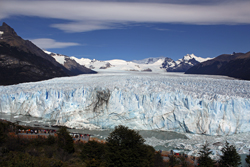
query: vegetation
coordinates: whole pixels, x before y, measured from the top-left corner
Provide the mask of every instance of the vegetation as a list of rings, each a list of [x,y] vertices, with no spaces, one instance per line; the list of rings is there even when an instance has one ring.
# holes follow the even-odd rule
[[[87,166],[83,162],[80,157],[80,151],[77,144],[73,145],[74,151],[75,149],[79,152],[75,153],[69,153],[59,146],[57,138],[50,136],[46,138],[39,137],[35,139],[21,139],[18,137],[14,137],[7,134],[10,132],[16,133],[14,132],[18,129],[25,129],[28,127],[22,127],[9,122],[0,122],[0,140],[1,138],[0,147],[0,166],[3,167],[21,166],[30,167],[30,166],[35,167],[51,167],[70,166],[74,167],[75,166]],[[66,131],[64,129],[58,131]],[[67,148],[70,146],[66,147]]]
[[[69,153],[74,153],[75,150],[74,149],[73,139],[69,134],[69,132],[68,132],[66,127],[62,127],[58,130],[57,135],[58,133],[58,147],[63,149],[65,151]]]
[[[22,139],[8,135],[8,132],[14,132],[19,128],[26,128],[7,122],[0,122],[0,166],[3,167],[15,166],[50,167],[64,167],[68,166],[75,167],[112,167],[156,167],[179,166],[192,166],[184,156],[169,156],[169,162],[163,162],[163,158],[159,152],[155,152],[154,148],[145,144],[145,140],[139,135],[139,133],[124,126],[117,126],[114,131],[110,133],[105,143],[99,143],[95,141],[90,141],[86,143],[73,143],[73,140],[66,128],[62,126],[58,131],[58,137],[49,136],[48,138],[44,138],[40,137],[35,139]],[[235,147],[226,142],[225,147],[221,150],[223,154],[220,159],[220,166],[230,166],[235,167],[240,165],[240,157],[236,151]],[[206,142],[200,150],[199,166],[213,166],[214,162],[209,156],[211,152]],[[249,165],[250,159],[250,155],[246,157],[246,161]]]
[[[166,167],[167,163],[165,162],[163,162],[163,157],[162,157],[160,152],[158,152],[155,154],[154,161],[154,167]]]
[[[106,166],[106,159],[105,159],[107,148],[106,149],[106,144],[99,143],[95,141],[89,141],[89,142],[84,144],[81,153],[81,159],[85,162],[87,166]]]
[[[229,145],[229,144],[230,143],[226,142],[224,147],[223,147],[221,151],[223,155],[221,156],[220,161],[220,166],[225,167],[229,167],[227,166],[234,167],[238,167],[241,163],[241,159],[239,155],[236,150],[236,149],[233,145]]]
[[[7,125],[1,122],[0,123],[0,147],[2,143],[5,142],[6,137],[7,137],[6,133]]]
[[[247,155],[246,159],[245,160],[247,164],[248,167],[250,167],[250,155]]]
[[[0,122],[0,165],[2,167],[16,166],[49,167],[61,167],[68,166],[75,167],[73,166],[82,167],[92,167],[96,166],[100,167],[113,166],[132,166],[145,167],[149,166],[162,167],[167,165],[163,163],[163,160],[160,154],[155,154],[154,148],[143,143],[146,141],[135,131],[123,126],[118,126],[109,136],[106,144],[95,142],[97,141],[90,141],[87,143],[73,143],[73,140],[69,133],[65,127],[61,127],[57,132],[58,137],[50,136],[46,138],[39,137],[35,139],[22,139],[8,135],[8,132],[14,132],[18,129],[26,129],[26,127],[22,127],[9,122]]]
[[[206,167],[213,167],[214,163],[214,162],[209,155],[213,154],[211,153],[213,152],[209,149],[211,148],[208,148],[209,144],[206,142],[202,147],[200,151],[199,150],[199,154],[200,156],[198,161],[199,165],[199,166]]]
[[[154,154],[155,150],[150,146],[144,144],[145,140],[139,135],[139,133],[126,127],[120,125],[120,126],[115,127],[115,130],[111,133],[107,139],[107,149],[108,147],[107,163],[112,166],[121,166],[125,167],[140,166],[144,167],[149,166],[153,166],[154,158]]]
[[[173,155],[172,155],[168,158],[170,158],[168,164],[170,167],[173,167],[179,164],[179,162],[175,156]]]

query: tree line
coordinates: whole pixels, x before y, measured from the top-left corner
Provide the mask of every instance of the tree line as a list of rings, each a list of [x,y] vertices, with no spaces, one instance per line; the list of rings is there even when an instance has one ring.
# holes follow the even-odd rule
[[[82,167],[156,167],[179,166],[191,166],[184,156],[176,157],[170,154],[168,162],[164,162],[160,152],[155,151],[153,147],[145,144],[145,141],[137,131],[129,129],[130,128],[121,125],[115,127],[114,131],[110,133],[105,143],[99,143],[95,141],[90,141],[86,143],[76,143],[75,144],[66,127],[61,127],[57,132],[58,137],[50,136],[47,138],[39,138],[30,140],[26,139],[14,138],[7,135],[9,131],[13,130],[13,126],[19,126],[9,122],[0,122],[0,166],[3,167],[21,166],[30,167],[50,167],[73,166]],[[220,157],[219,166],[226,167],[236,167],[240,165],[240,157],[234,146],[226,142],[225,145],[221,150],[223,155]],[[199,166],[210,167],[215,165],[215,163],[210,156],[212,152],[209,148],[208,143],[205,143],[199,152],[200,156],[198,161]],[[246,161],[250,167],[250,156],[247,156]],[[17,127],[21,129],[25,127]]]

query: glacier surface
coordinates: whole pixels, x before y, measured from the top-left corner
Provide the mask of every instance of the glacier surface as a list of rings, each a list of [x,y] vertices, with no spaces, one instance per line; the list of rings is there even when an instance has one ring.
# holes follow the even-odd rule
[[[40,82],[26,83],[9,86],[0,86],[0,112],[9,114],[22,115],[30,115],[34,117],[41,117],[48,120],[55,120],[57,125],[65,125],[72,128],[83,129],[81,128],[98,129],[109,129],[121,124],[133,129],[142,130],[167,130],[179,132],[188,132],[196,134],[221,135],[225,135],[245,132],[249,132],[250,112],[250,82],[219,76],[184,75],[180,73],[148,73],[127,72],[123,73],[100,73],[92,75],[83,75],[71,77],[57,78]]]

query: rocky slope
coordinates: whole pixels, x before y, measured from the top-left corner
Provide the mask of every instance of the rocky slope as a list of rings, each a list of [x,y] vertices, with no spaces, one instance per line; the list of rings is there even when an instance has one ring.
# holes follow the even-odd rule
[[[234,59],[235,60],[230,61],[226,64],[219,70],[219,74],[237,78],[241,79],[250,80],[250,52],[246,52],[248,53],[241,55]]]
[[[23,40],[20,36],[18,36],[14,29],[5,23],[0,26],[0,85],[5,85],[16,84],[26,82],[39,81],[56,77],[70,76],[79,74],[79,71],[75,71],[75,69],[70,70],[66,69],[63,65],[59,64],[54,58],[49,55],[45,53],[39,48],[31,42],[27,40]]]
[[[31,42],[32,41],[22,39],[21,37],[17,35],[17,34],[14,30],[14,29],[10,27],[10,26],[5,23],[3,23],[1,27],[0,25],[0,30],[2,33],[2,35],[0,39],[0,42],[4,42],[10,45],[10,46],[17,47],[21,50],[28,53],[31,53],[37,56],[42,57],[42,58],[47,60],[54,64],[56,66],[61,67],[61,65],[56,62],[53,58],[45,53],[38,47]],[[68,73],[68,71],[64,71],[67,73]]]
[[[186,74],[200,74],[219,75],[223,75],[237,78],[250,80],[250,52],[246,53],[242,53],[224,54],[219,56],[211,60],[204,62],[193,67],[186,71]]]
[[[21,83],[26,82],[40,81],[56,77],[69,76],[63,69],[54,65],[53,63],[34,54],[25,52],[18,47],[11,46],[8,44],[4,42],[0,42],[0,85],[8,85]]]
[[[200,63],[212,59],[210,58],[204,58],[198,57],[193,54],[188,54],[183,57],[183,58],[178,60],[174,62],[172,59],[166,58],[163,64],[163,68],[166,68],[166,71],[169,72],[184,72],[188,70],[190,68]]]
[[[65,55],[54,53],[46,51],[43,51],[53,57],[57,62],[61,64],[67,69],[72,72],[76,75],[83,74],[91,74],[98,73],[90,69],[85,67],[86,66],[81,65],[74,60],[69,57]]]

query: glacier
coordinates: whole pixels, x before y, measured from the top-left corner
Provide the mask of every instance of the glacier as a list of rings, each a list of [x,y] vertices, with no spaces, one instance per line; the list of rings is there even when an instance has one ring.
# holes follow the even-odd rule
[[[56,125],[64,125],[72,128],[81,129],[112,129],[116,126],[121,124],[137,130],[157,130],[181,132],[186,132],[196,134],[219,135],[228,135],[246,132],[250,131],[249,125],[250,119],[250,82],[221,76],[191,75],[187,75],[180,73],[165,73],[116,72],[92,74],[71,77],[55,78],[50,80],[38,82],[26,83],[8,86],[0,86],[0,113],[20,115],[29,115],[33,117],[39,117],[49,120],[55,120]]]

